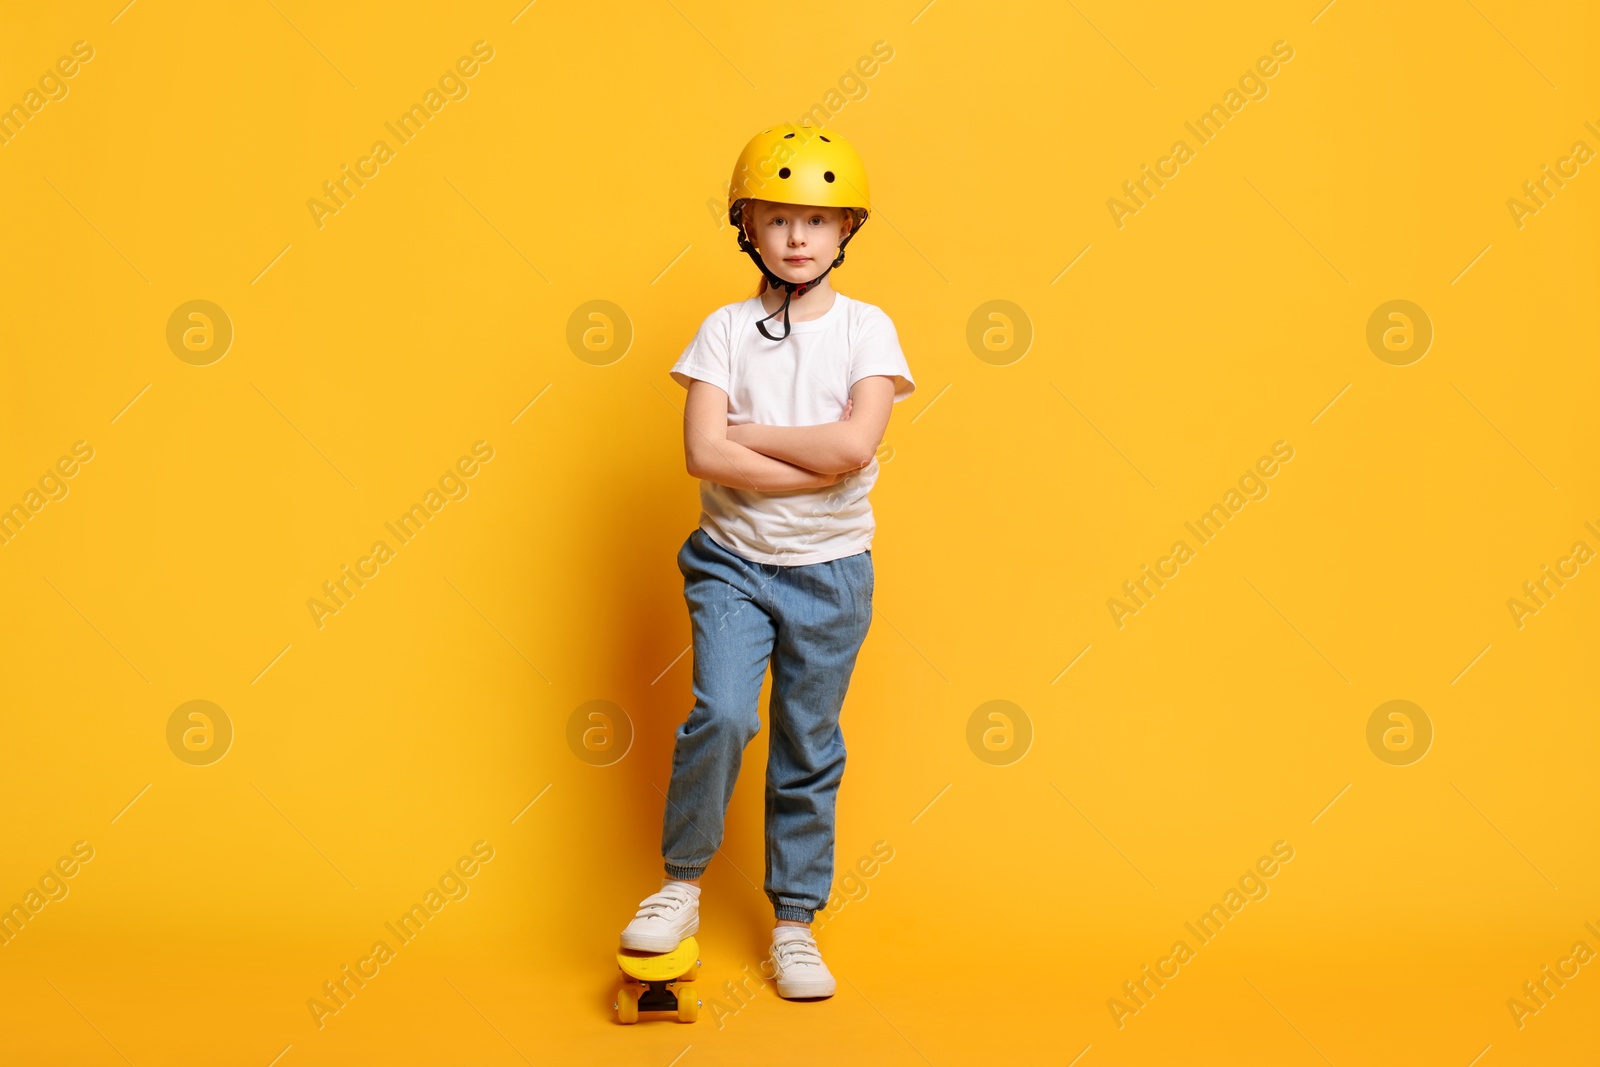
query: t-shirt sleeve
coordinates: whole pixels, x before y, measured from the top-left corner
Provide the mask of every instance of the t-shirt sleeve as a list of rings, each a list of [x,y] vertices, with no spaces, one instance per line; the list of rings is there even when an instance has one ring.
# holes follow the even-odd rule
[[[718,309],[706,317],[693,337],[669,372],[674,381],[687,390],[691,379],[704,380],[728,393],[730,385],[731,318],[726,309]]]
[[[886,374],[894,379],[895,389],[894,402],[902,401],[912,395],[916,386],[892,321],[880,308],[870,307],[863,316],[852,345],[850,373],[847,388],[852,386],[863,377]]]

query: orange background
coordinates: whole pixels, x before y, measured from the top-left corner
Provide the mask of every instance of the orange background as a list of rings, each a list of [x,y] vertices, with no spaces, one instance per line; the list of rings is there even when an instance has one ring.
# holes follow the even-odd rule
[[[80,40],[94,50],[0,148],[7,249],[0,505],[40,503],[0,551],[5,655],[0,904],[19,903],[80,840],[94,852],[0,952],[0,1061],[25,1064],[870,1063],[1579,1065],[1600,1057],[1600,974],[1590,962],[1519,1027],[1506,1004],[1581,941],[1600,951],[1594,649],[1600,588],[1589,562],[1520,625],[1507,604],[1600,527],[1593,318],[1600,177],[1585,163],[1533,214],[1507,207],[1580,141],[1600,150],[1596,14],[1580,3],[1127,5],[816,4],[774,12],[724,3],[188,4],[115,1],[8,9],[0,30],[0,104],[20,103]],[[819,927],[840,992],[820,1004],[728,990],[765,952],[772,918],[760,890],[763,736],[754,743],[703,898],[702,1021],[618,1027],[612,1015],[615,935],[654,885],[672,732],[690,708],[689,627],[674,557],[699,511],[681,456],[681,393],[666,371],[709,310],[752,293],[757,277],[716,215],[735,154],[753,132],[819,107],[865,156],[876,203],[835,284],[892,316],[920,389],[891,419],[877,493],[876,614],[843,714],[850,756],[838,821],[839,901]],[[321,1027],[307,1004],[480,843],[492,851],[418,935]],[[1108,606],[1281,441],[1294,455],[1120,628]],[[482,40],[492,52],[334,214],[307,208]],[[438,513],[320,627],[306,605],[435,487]],[[1292,852],[1214,939],[1187,930],[1280,842]],[[1206,144],[1188,130],[1278,43],[1292,49]],[[1193,956],[1121,1026],[1108,1003],[1181,940]],[[568,744],[595,700],[612,704],[613,750]],[[1107,207],[1148,165],[1170,175],[1131,215]],[[199,299],[218,309],[188,349],[174,312]],[[94,454],[58,482],[46,473],[81,440]],[[188,701],[208,701],[209,734],[184,738]],[[470,477],[447,477],[479,441],[493,453]],[[612,340],[585,349],[572,326],[604,321]],[[893,57],[851,77],[880,41]]]

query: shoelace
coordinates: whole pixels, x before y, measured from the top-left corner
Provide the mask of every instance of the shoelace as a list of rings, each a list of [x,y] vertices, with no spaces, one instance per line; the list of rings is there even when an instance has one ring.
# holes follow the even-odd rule
[[[773,953],[777,965],[780,970],[785,970],[792,965],[823,965],[820,953],[814,941],[805,939],[794,939],[775,943]]]
[[[662,891],[652,895],[644,900],[636,914],[636,918],[668,918],[687,902],[687,897]]]

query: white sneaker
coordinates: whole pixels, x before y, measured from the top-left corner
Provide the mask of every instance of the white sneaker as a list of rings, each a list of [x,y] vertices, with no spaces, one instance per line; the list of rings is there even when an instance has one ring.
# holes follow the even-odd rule
[[[630,950],[664,953],[674,950],[684,938],[696,933],[699,927],[698,896],[689,886],[669,881],[661,890],[644,898],[636,914],[621,934],[621,947]]]
[[[804,927],[783,926],[775,929],[771,953],[779,996],[790,999],[825,997],[835,994],[836,981],[822,959],[814,936]]]

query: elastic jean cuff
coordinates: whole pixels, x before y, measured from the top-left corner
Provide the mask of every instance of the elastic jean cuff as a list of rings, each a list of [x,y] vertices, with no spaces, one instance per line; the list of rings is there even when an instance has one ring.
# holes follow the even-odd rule
[[[682,866],[666,862],[664,866],[667,877],[676,880],[689,881],[701,877],[706,869],[706,865],[694,866]]]
[[[795,906],[779,904],[774,907],[775,918],[781,920],[790,920],[808,923],[813,921],[815,910]]]

